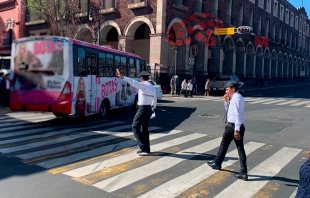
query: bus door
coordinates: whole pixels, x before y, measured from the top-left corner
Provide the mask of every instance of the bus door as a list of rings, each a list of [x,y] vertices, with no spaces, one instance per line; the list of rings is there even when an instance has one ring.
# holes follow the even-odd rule
[[[86,115],[94,114],[95,112],[95,99],[97,91],[96,88],[96,81],[97,67],[98,55],[94,54],[86,53],[86,57],[87,73],[87,89],[86,87],[87,93],[87,101],[89,101],[89,103],[87,103],[86,111]]]

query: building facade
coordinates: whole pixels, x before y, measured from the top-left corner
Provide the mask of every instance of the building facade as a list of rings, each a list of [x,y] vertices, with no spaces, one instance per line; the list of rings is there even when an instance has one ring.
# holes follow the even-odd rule
[[[290,82],[304,79],[309,77],[310,45],[309,28],[310,22],[304,8],[295,8],[286,0],[212,0],[208,1],[196,0],[105,0],[96,5],[97,16],[101,16],[97,26],[91,25],[90,16],[93,12],[93,4],[88,0],[80,0],[80,13],[75,16],[82,19],[74,38],[93,43],[95,36],[100,45],[110,45],[117,49],[137,54],[146,59],[152,65],[161,65],[152,68],[153,76],[157,82],[163,85],[169,84],[169,79],[176,74],[182,79],[196,77],[202,88],[206,78],[212,78],[220,74],[234,74],[249,84],[258,84],[266,80],[271,83]],[[26,35],[42,35],[49,34],[47,25],[42,21],[27,16]],[[248,26],[253,27],[253,31],[249,34],[215,35],[215,28],[237,27]]]
[[[25,27],[24,29],[25,21],[25,17],[23,8],[21,0],[5,0],[0,2],[0,69],[3,70],[7,70],[10,68],[11,48],[12,41],[15,39],[20,38],[25,36]]]

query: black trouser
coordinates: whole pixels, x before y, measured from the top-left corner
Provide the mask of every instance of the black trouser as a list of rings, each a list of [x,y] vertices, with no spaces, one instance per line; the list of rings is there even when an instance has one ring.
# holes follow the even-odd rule
[[[137,140],[139,146],[141,150],[145,151],[149,151],[150,149],[149,134],[148,127],[148,123],[152,114],[152,110],[150,105],[146,105],[142,106],[139,106],[136,114],[133,120],[132,126],[133,132]]]
[[[238,151],[239,159],[241,168],[240,173],[247,173],[246,157],[246,153],[245,153],[243,141],[245,129],[244,125],[242,124],[240,128],[240,134],[241,138],[240,140],[236,140],[234,137],[234,129],[235,127],[233,123],[229,123],[225,128],[225,131],[223,135],[219,150],[215,159],[215,162],[217,165],[221,165],[224,159],[230,144],[232,140],[234,140]]]

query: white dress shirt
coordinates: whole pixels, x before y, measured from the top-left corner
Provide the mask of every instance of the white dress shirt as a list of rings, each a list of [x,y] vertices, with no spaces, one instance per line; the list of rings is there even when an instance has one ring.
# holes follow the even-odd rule
[[[189,83],[187,85],[187,90],[188,90],[192,91],[193,87],[193,84]]]
[[[184,90],[186,90],[187,86],[187,83],[183,81],[181,85],[181,89]]]
[[[153,109],[155,109],[157,104],[156,90],[151,83],[147,82],[149,81],[139,82],[137,81],[132,79],[125,76],[124,76],[123,80],[124,80],[134,87],[138,89],[139,89],[138,94],[138,105],[151,105]]]
[[[235,131],[240,131],[240,128],[243,123],[244,125],[244,100],[240,93],[239,92],[235,92],[230,100],[230,103],[226,102],[224,102],[224,105],[226,110],[226,112],[228,108],[227,117],[227,122],[234,123],[235,125]]]

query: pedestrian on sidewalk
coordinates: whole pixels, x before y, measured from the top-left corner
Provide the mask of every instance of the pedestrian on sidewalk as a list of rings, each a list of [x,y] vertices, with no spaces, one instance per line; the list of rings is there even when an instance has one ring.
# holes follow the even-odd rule
[[[191,79],[187,85],[187,88],[186,91],[187,89],[186,96],[194,97],[191,95],[193,95],[193,91],[192,93],[193,87],[192,81]]]
[[[171,93],[171,95],[174,95],[175,91],[175,79],[173,75],[170,81]]]
[[[137,152],[138,154],[145,153],[150,153],[150,146],[148,126],[149,121],[152,115],[157,103],[156,90],[148,80],[149,80],[150,73],[144,71],[140,72],[140,78],[141,82],[139,82],[123,75],[118,68],[116,70],[116,75],[128,83],[135,88],[139,89],[138,94],[138,109],[136,114],[133,120],[132,126],[133,132],[137,140],[138,144],[140,148]]]
[[[300,167],[299,176],[299,184],[296,195],[296,198],[309,198],[310,196],[310,149],[309,147],[308,155],[309,159]]]
[[[204,96],[210,97],[209,96],[211,89],[211,84],[210,79],[208,79],[206,80],[205,89],[205,95]]]
[[[186,97],[187,97],[186,91],[187,89],[187,84],[186,79],[184,79],[181,85],[181,94],[185,95],[183,96]]]
[[[233,139],[236,144],[240,161],[241,168],[240,173],[234,176],[245,181],[248,181],[246,158],[246,154],[244,148],[244,144],[243,142],[245,129],[244,124],[244,100],[242,96],[238,92],[238,82],[230,81],[225,84],[226,93],[223,97],[224,101],[224,105],[226,110],[226,114],[224,118],[226,126],[218,152],[214,161],[208,161],[207,163],[212,169],[221,170],[221,165],[224,159],[230,144]]]

